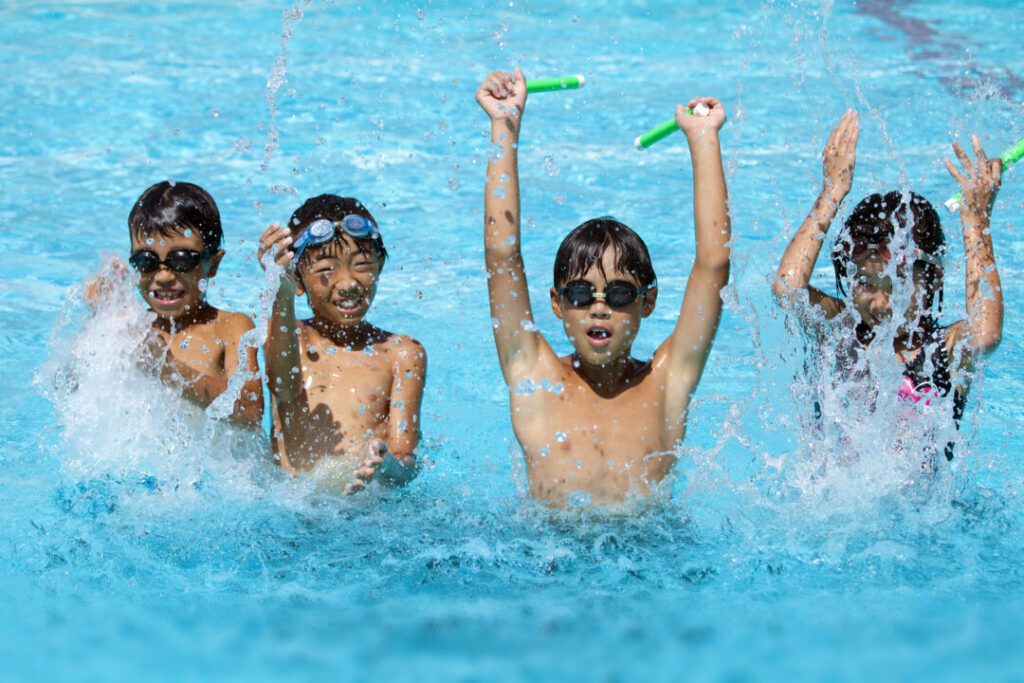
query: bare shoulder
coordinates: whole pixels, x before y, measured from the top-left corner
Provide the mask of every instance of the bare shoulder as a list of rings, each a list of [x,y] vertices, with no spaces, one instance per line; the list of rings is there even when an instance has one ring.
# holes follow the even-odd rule
[[[419,341],[408,335],[395,334],[391,334],[385,344],[390,357],[396,362],[406,365],[425,365],[426,361],[426,352],[424,347]]]
[[[244,333],[254,328],[255,325],[251,317],[243,313],[218,310],[215,322],[218,334],[224,341],[236,342]]]

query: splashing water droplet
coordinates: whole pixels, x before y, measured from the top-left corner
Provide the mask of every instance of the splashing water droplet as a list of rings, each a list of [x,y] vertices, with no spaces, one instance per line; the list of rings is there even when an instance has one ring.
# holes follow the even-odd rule
[[[564,432],[555,432],[555,441],[562,443],[566,442],[568,435]]]

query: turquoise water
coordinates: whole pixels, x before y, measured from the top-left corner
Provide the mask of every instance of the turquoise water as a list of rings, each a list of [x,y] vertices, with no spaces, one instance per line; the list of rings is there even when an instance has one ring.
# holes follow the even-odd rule
[[[975,381],[955,462],[924,487],[908,489],[884,446],[850,467],[824,467],[841,454],[805,432],[808,406],[802,345],[770,298],[769,283],[787,239],[813,200],[820,178],[819,148],[847,106],[862,111],[855,196],[907,182],[938,205],[954,188],[940,162],[952,137],[980,133],[991,155],[1020,137],[1024,67],[1017,38],[1024,15],[1014,3],[689,3],[661,2],[564,4],[507,1],[483,7],[434,3],[257,2],[147,6],[114,2],[9,2],[0,7],[0,274],[0,381],[6,398],[0,405],[0,654],[5,678],[110,680],[131,677],[247,680],[333,673],[445,680],[585,676],[601,679],[1018,679],[1023,661],[1024,512],[1018,430],[1024,403],[1020,310],[1024,245],[1018,234],[1024,184],[1009,174],[996,206],[993,234],[1007,305],[1003,344]],[[133,321],[86,321],[74,287],[96,271],[104,254],[127,251],[126,215],[142,188],[169,176],[203,184],[221,205],[228,254],[209,296],[224,307],[256,311],[263,280],[254,258],[258,233],[315,193],[340,190],[372,207],[392,254],[370,319],[423,341],[431,359],[423,419],[428,468],[407,492],[338,500],[280,476],[258,450],[135,375],[103,335]],[[531,97],[522,142],[524,250],[540,327],[561,351],[569,346],[544,308],[556,241],[584,218],[610,213],[638,229],[650,245],[661,288],[659,307],[641,330],[637,351],[648,354],[671,329],[693,250],[690,164],[678,135],[641,154],[631,148],[633,137],[670,116],[674,103],[705,92],[722,98],[731,116],[723,137],[736,241],[728,309],[693,411],[669,501],[631,520],[586,511],[553,518],[529,505],[490,334],[480,231],[487,123],[472,94],[488,71],[518,63],[529,76],[585,73],[585,90]],[[963,265],[946,272],[947,319],[963,315]],[[844,425],[860,442],[885,444],[892,425],[849,421]],[[953,244],[957,224],[943,216]]]

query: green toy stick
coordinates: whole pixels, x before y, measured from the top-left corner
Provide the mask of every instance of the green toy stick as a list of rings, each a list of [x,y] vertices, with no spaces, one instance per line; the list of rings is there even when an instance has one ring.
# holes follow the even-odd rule
[[[1001,158],[1004,171],[1024,156],[1024,137],[1002,153]],[[955,195],[946,201],[944,205],[950,212],[954,213],[958,211],[963,197],[960,190]]]
[[[674,118],[661,124],[635,139],[634,144],[639,151],[647,148],[671,134],[679,129]],[[710,109],[703,103],[699,103],[692,109],[685,109],[685,113],[698,116],[706,116],[710,113]]]
[[[549,78],[530,80],[526,82],[527,91],[529,94],[576,89],[584,87],[586,81],[584,75],[575,75],[559,78]]]

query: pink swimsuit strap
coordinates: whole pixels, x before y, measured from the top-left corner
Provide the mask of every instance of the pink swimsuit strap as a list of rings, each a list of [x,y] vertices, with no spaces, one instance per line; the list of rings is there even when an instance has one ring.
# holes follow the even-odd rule
[[[924,384],[916,386],[910,377],[904,376],[903,383],[899,386],[897,394],[900,399],[911,401],[916,404],[924,400],[924,405],[930,406],[933,398],[938,398],[939,392],[937,388],[929,384]]]

